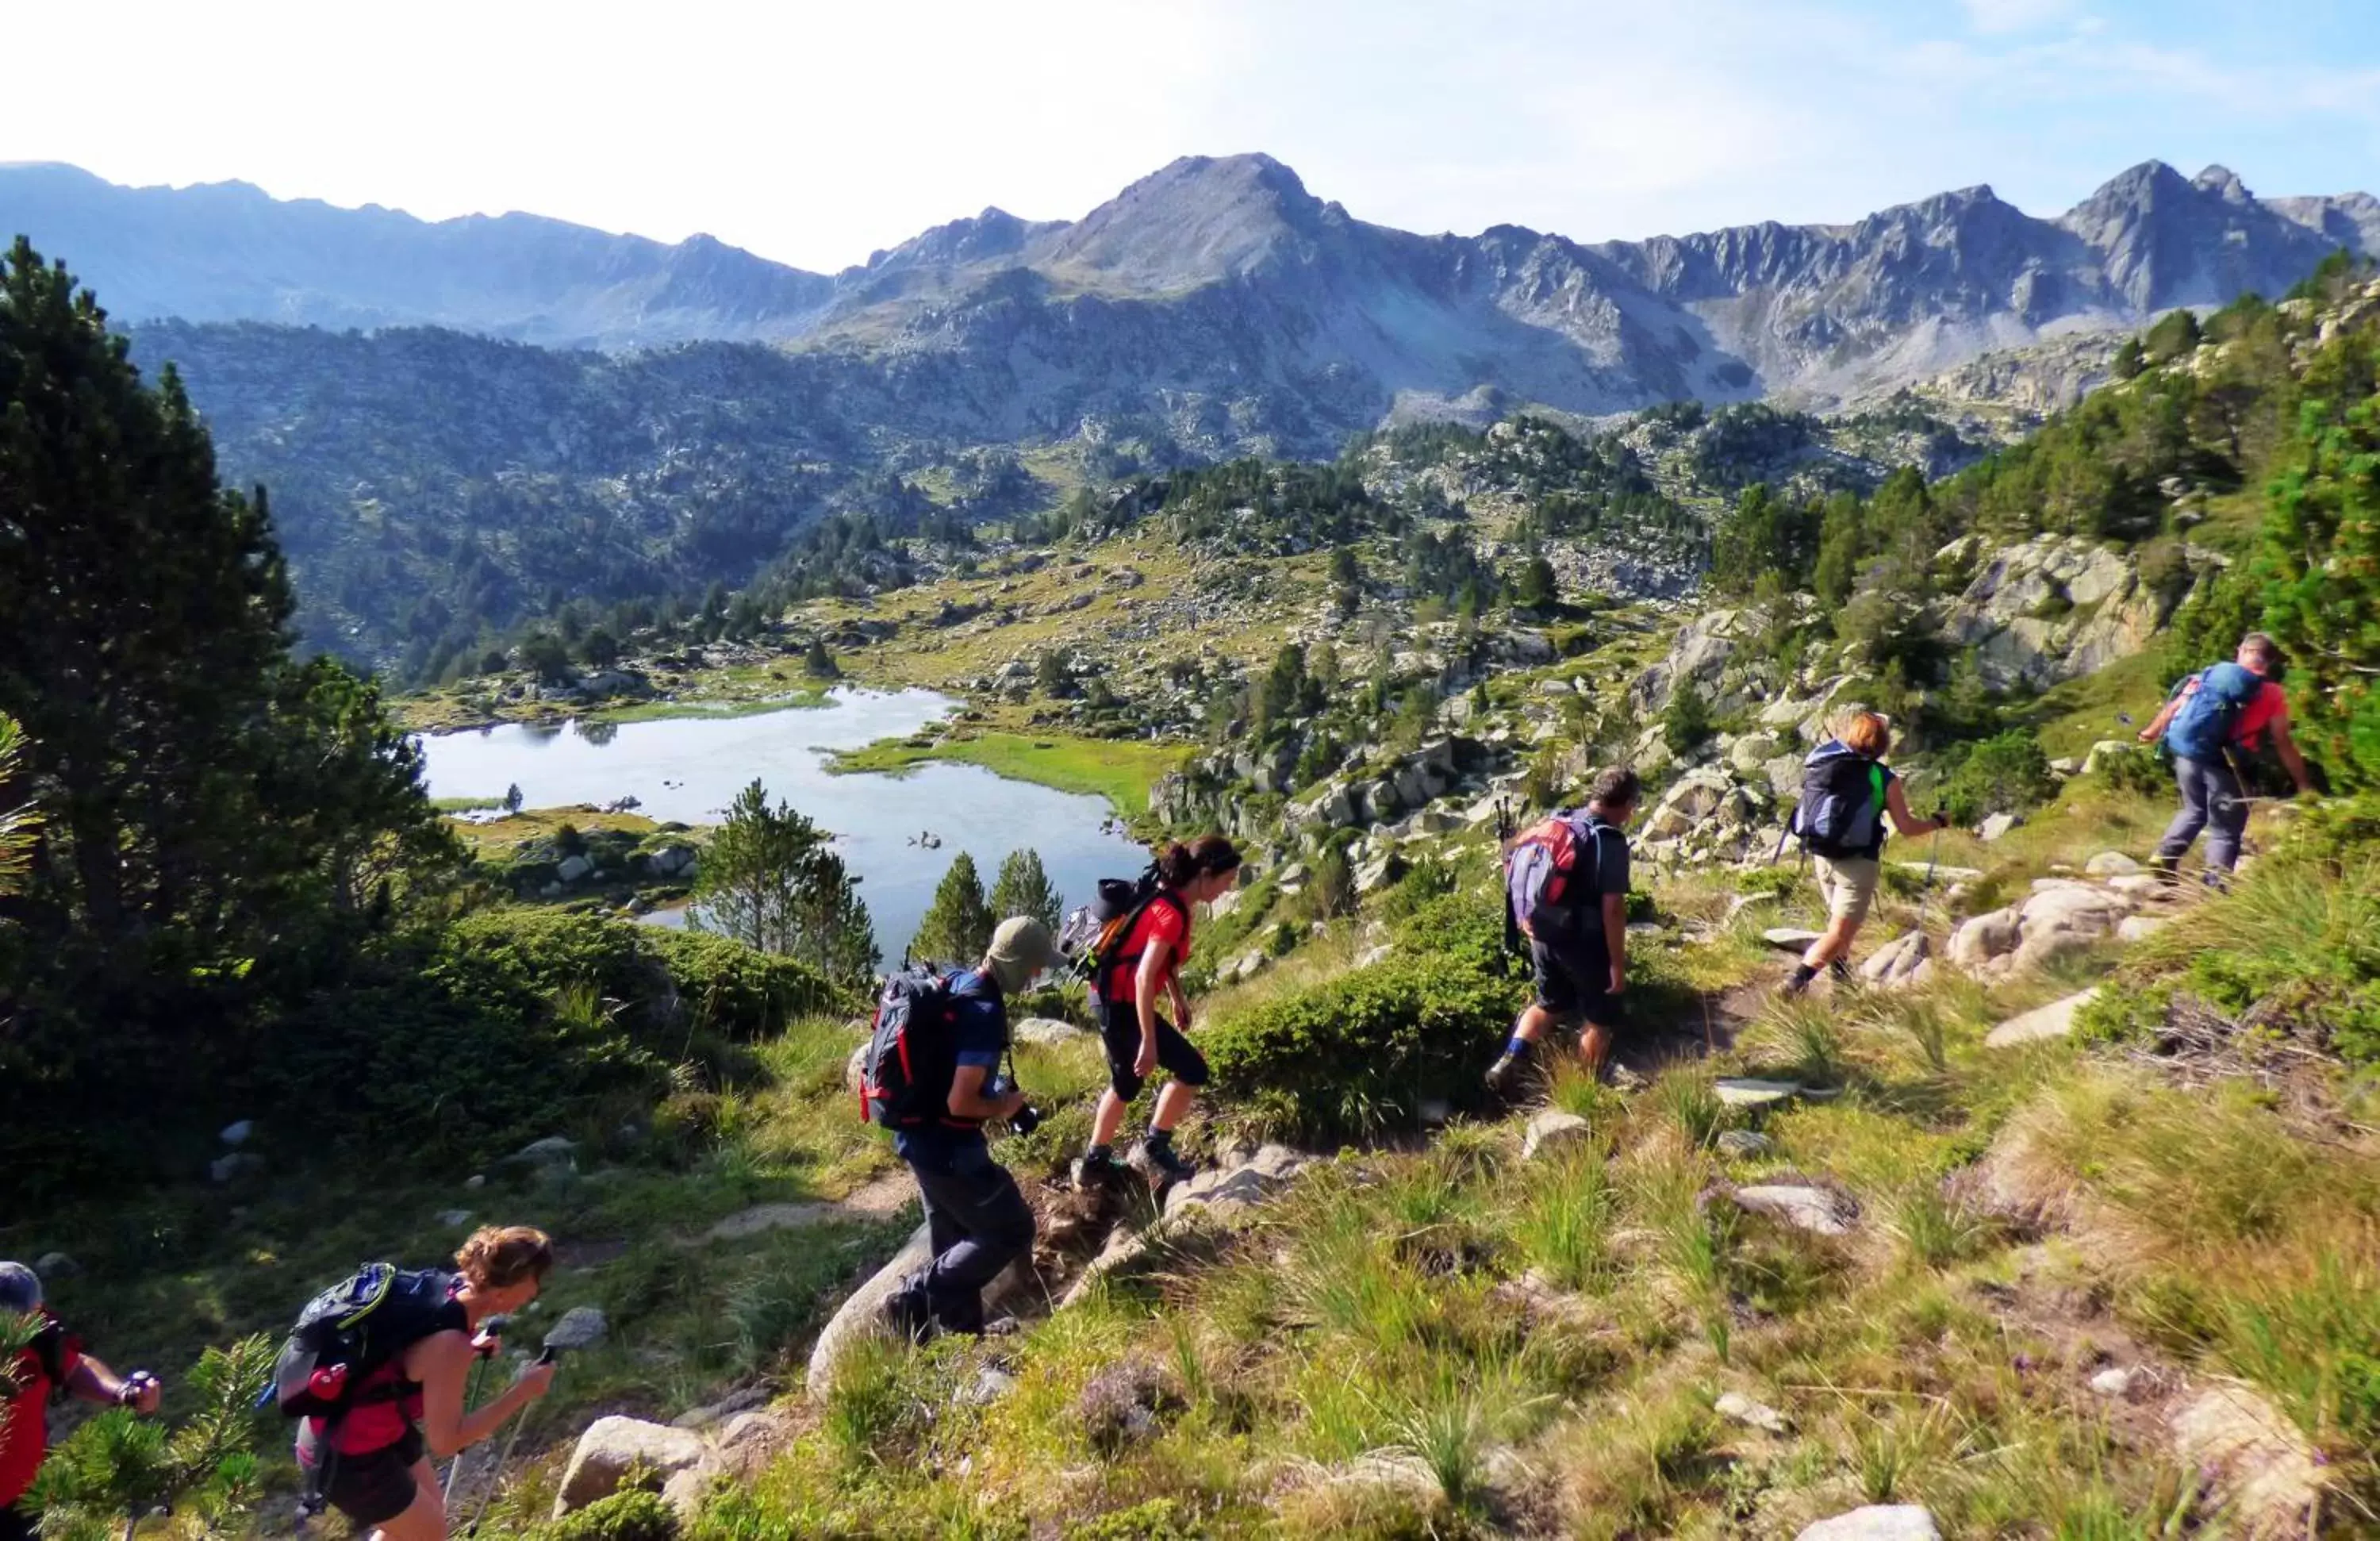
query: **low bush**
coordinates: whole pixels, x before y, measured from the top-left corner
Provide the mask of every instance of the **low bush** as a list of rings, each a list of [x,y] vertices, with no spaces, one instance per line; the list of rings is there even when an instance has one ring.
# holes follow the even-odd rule
[[[1944,777],[1938,795],[1955,822],[1972,826],[1992,813],[2028,811],[2055,796],[2058,787],[2035,735],[2019,729],[1973,743],[1950,746],[1940,758]]]
[[[354,1151],[474,1159],[567,1126],[611,1127],[669,1092],[671,1065],[693,1058],[721,1070],[735,1061],[735,1044],[780,1029],[788,1015],[850,1005],[807,965],[714,937],[676,934],[599,916],[504,907],[472,913],[441,928],[407,937],[366,962],[345,989],[310,1002],[298,1013],[287,1048],[260,1074],[256,1103],[306,1109],[305,1126]]]
[[[610,1495],[554,1522],[541,1532],[541,1541],[676,1541],[680,1530],[675,1513],[659,1493],[641,1487],[631,1487]]]
[[[1468,1105],[1526,989],[1503,951],[1500,917],[1475,895],[1455,894],[1417,908],[1394,955],[1213,1025],[1202,1035],[1220,1096],[1249,1103],[1281,1132],[1316,1139],[1351,1138],[1415,1121],[1424,1098],[1445,1098]]]

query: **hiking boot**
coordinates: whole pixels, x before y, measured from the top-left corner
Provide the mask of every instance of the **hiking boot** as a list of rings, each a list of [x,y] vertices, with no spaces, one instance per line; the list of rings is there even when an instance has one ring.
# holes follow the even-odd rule
[[[1197,1170],[1196,1164],[1180,1156],[1173,1148],[1170,1138],[1152,1136],[1143,1140],[1133,1153],[1132,1162],[1159,1185],[1184,1181],[1193,1175]]]
[[[1127,1170],[1108,1147],[1098,1147],[1088,1151],[1074,1163],[1072,1174],[1075,1189],[1086,1192],[1120,1180]]]
[[[1517,1053],[1509,1051],[1498,1059],[1486,1074],[1485,1082],[1489,1090],[1499,1096],[1507,1097],[1516,1094],[1526,1088],[1534,1067],[1534,1053],[1524,1049]]]
[[[1792,973],[1780,988],[1780,995],[1789,998],[1797,998],[1805,994],[1816,973],[1806,965],[1797,965]]]
[[[937,1334],[938,1327],[923,1290],[912,1284],[896,1291],[886,1298],[881,1308],[882,1320],[889,1329],[913,1345],[922,1344]]]

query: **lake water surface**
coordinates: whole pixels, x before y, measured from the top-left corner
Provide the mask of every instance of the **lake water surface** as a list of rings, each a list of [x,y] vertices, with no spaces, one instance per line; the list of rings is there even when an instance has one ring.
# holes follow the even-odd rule
[[[824,753],[912,733],[942,718],[955,703],[932,692],[836,690],[828,706],[744,716],[542,727],[511,724],[424,738],[428,790],[435,797],[500,797],[516,783],[530,808],[638,798],[639,813],[658,820],[713,824],[743,786],[758,777],[773,801],[782,798],[836,836],[836,848],[857,877],[887,964],[899,960],[945,870],[961,850],[972,855],[988,890],[1010,850],[1035,848],[1070,906],[1088,901],[1098,877],[1135,873],[1147,858],[1121,836],[1101,832],[1111,809],[1103,799],[1002,779],[977,766],[930,761],[905,777],[827,774]],[[939,850],[913,843],[929,831],[941,839]]]

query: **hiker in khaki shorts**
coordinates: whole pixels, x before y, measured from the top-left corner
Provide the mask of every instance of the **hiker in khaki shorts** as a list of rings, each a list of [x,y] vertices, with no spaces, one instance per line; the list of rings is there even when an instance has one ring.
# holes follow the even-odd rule
[[[1890,743],[1888,723],[1881,714],[1863,710],[1852,712],[1838,725],[1837,736],[1816,749],[1805,762],[1803,790],[1791,828],[1814,857],[1821,892],[1828,904],[1830,921],[1822,936],[1806,953],[1784,989],[1788,994],[1802,994],[1821,969],[1831,969],[1838,981],[1847,977],[1852,941],[1872,904],[1878,884],[1886,816],[1903,836],[1925,835],[1949,824],[1939,808],[1931,819],[1918,819],[1909,811],[1903,783],[1881,760]]]

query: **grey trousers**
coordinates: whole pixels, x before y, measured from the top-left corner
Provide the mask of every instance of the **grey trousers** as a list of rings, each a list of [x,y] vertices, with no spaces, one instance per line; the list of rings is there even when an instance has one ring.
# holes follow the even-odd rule
[[[935,1258],[929,1267],[905,1281],[893,1308],[913,1323],[927,1322],[945,1332],[981,1333],[983,1326],[982,1291],[1032,1244],[1036,1228],[1033,1213],[1010,1174],[995,1163],[979,1139],[947,1149],[914,1153],[906,1159],[919,1187]]]
[[[2168,829],[2155,853],[2159,861],[2176,862],[2185,854],[2202,831],[2211,828],[2204,862],[2209,873],[2229,873],[2238,861],[2249,808],[2236,777],[2228,763],[2180,758],[2174,763],[2183,805]]]

